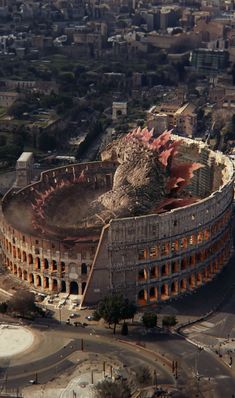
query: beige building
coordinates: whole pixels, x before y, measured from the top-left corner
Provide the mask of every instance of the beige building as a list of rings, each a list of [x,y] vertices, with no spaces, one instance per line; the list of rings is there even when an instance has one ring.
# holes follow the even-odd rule
[[[19,96],[19,93],[10,91],[9,92],[5,91],[6,92],[0,92],[0,106],[2,107],[6,107],[6,108],[11,106],[16,100]]]
[[[166,103],[159,106],[155,106],[150,109],[147,113],[147,125],[149,129],[153,128],[157,134],[162,132],[167,129],[175,129],[175,131],[186,136],[193,137],[196,131],[197,127],[197,119],[196,108],[192,103],[187,103],[181,106],[177,103]]]

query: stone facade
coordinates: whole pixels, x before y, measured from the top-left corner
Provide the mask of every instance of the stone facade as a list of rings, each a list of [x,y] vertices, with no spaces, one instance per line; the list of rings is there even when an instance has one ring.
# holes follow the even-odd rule
[[[185,139],[185,150],[179,155],[187,160],[187,156],[206,165],[198,172],[193,180],[190,188],[194,194],[200,193],[202,199],[196,203],[161,214],[153,214],[136,217],[113,219],[98,230],[86,231],[72,242],[61,238],[26,232],[14,227],[7,217],[6,210],[14,197],[21,195],[29,195],[32,190],[40,189],[52,178],[57,179],[66,172],[70,175],[80,172],[84,167],[91,168],[100,185],[111,184],[107,176],[112,176],[115,168],[113,163],[109,162],[109,169],[100,162],[67,166],[42,173],[41,182],[32,184],[17,193],[8,192],[3,199],[2,240],[2,248],[6,266],[13,274],[43,292],[63,292],[80,295],[82,304],[87,305],[94,304],[106,294],[113,292],[122,292],[139,305],[156,303],[198,287],[212,279],[226,264],[231,255],[232,247],[231,220],[233,201],[233,166],[229,159],[220,153],[210,151],[205,144]]]

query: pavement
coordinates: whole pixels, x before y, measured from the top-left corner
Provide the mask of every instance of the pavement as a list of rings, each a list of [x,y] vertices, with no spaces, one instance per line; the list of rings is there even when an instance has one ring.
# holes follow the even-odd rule
[[[34,334],[28,329],[24,327],[18,325],[14,325],[0,324],[0,358],[12,357],[28,349],[33,345],[34,339]]]

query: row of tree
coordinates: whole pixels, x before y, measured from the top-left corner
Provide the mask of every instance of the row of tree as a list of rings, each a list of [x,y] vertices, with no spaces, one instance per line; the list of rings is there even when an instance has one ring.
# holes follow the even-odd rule
[[[128,327],[126,323],[126,319],[133,319],[137,311],[136,305],[127,298],[122,295],[110,295],[103,298],[99,303],[96,310],[94,311],[93,316],[94,320],[98,321],[102,318],[109,326],[113,325],[113,333],[116,334],[116,326],[121,322],[119,321],[124,321],[122,325],[122,329],[121,333],[124,335],[128,335]],[[144,328],[153,328],[157,326],[157,314],[152,311],[148,311],[143,314],[142,321]],[[170,315],[163,317],[162,322],[162,327],[171,327],[176,325],[177,321],[175,316]]]

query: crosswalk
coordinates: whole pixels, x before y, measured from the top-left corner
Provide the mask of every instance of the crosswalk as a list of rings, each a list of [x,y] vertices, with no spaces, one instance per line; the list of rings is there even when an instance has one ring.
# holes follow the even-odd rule
[[[196,323],[196,324],[189,327],[185,329],[184,330],[184,334],[189,335],[187,334],[197,333],[201,333],[207,331],[207,330],[212,328],[216,325],[215,324],[210,322],[204,321],[200,323]]]

